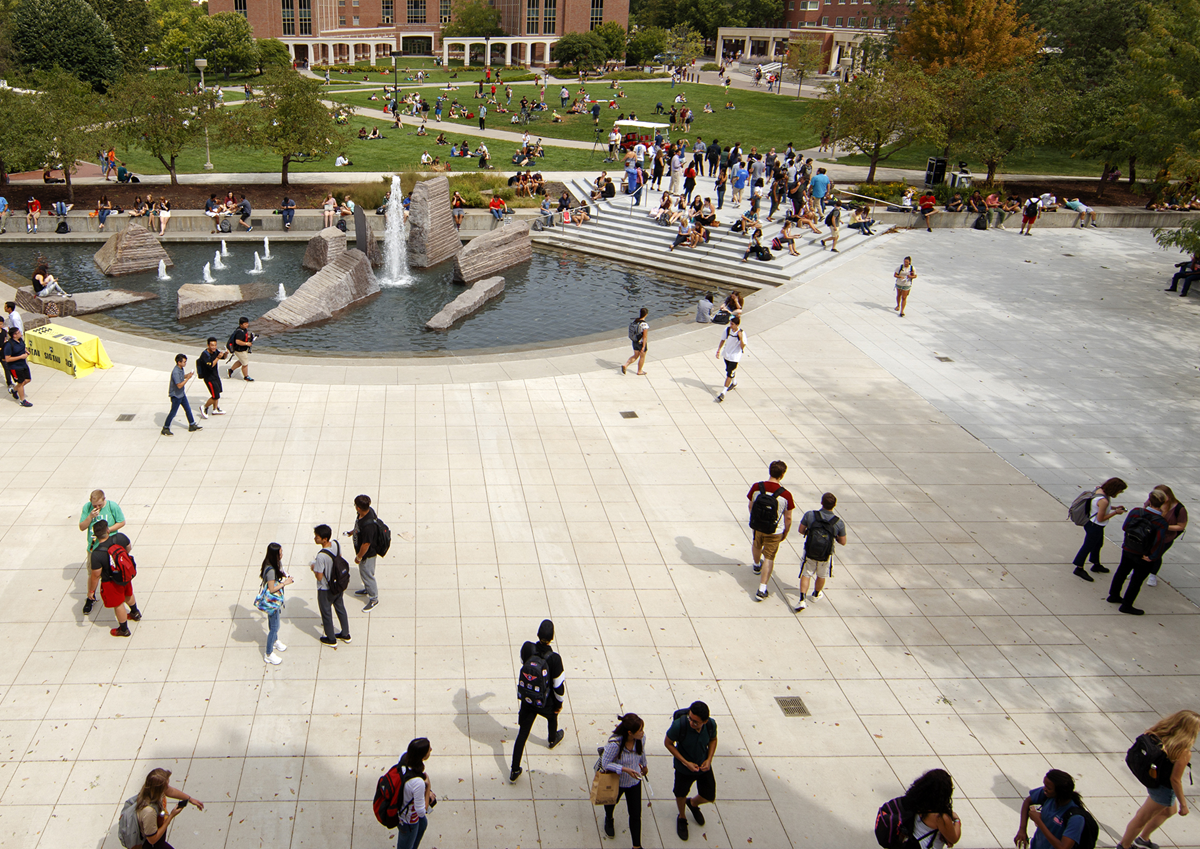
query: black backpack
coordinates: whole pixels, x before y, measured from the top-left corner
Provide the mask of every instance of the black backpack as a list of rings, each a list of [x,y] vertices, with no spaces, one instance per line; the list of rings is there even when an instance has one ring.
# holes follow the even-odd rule
[[[835,515],[829,520],[824,519],[819,510],[814,512],[815,517],[812,526],[807,529],[804,551],[805,559],[810,559],[821,562],[829,560],[832,554],[835,541],[835,529],[839,518]]]
[[[339,593],[343,592],[348,588],[350,580],[350,573],[349,564],[340,553],[340,544],[337,552],[329,548],[321,549],[328,554],[333,562],[327,581],[329,591]]]
[[[226,348],[231,354],[235,352],[235,346],[237,330],[235,330],[230,336],[227,341]]]
[[[1156,526],[1148,513],[1144,511],[1131,517],[1124,526],[1125,544],[1135,553],[1146,556],[1151,552],[1157,533]]]
[[[381,520],[376,516],[374,522],[378,530],[375,547],[377,556],[386,556],[390,548],[392,539],[390,528]]]
[[[219,232],[224,233],[232,233],[232,225],[229,219],[225,217],[225,219],[220,220],[218,227]]]
[[[911,824],[915,814],[904,805],[904,796],[891,799],[878,808],[875,826],[875,834],[878,844],[885,849],[909,849],[917,844],[912,834]]]
[[[68,223],[64,218],[58,221],[55,233],[60,234],[66,234],[70,232],[70,229]]]
[[[1099,835],[1099,823],[1091,813],[1083,807],[1076,805],[1068,809],[1063,818],[1063,826],[1064,834],[1070,819],[1074,816],[1082,816],[1084,820],[1084,827],[1079,840],[1076,844],[1077,849],[1095,849]]]
[[[1039,202],[1037,198],[1032,198],[1025,204],[1023,215],[1026,217],[1036,217],[1040,207]]]
[[[517,692],[519,702],[533,706],[539,710],[545,710],[549,703],[549,695],[551,688],[551,683],[548,661],[548,656],[540,655],[535,648],[529,659],[524,662],[518,675]]]
[[[338,229],[343,232],[347,232],[347,225],[344,219],[340,219],[334,224]]]
[[[641,345],[643,334],[641,326],[642,320],[638,318],[630,322],[628,330],[628,338],[635,344]]]
[[[776,534],[784,510],[782,494],[786,491],[780,486],[774,492],[768,493],[765,488],[765,482],[759,482],[758,487],[758,493],[752,502],[749,521],[749,527],[754,530],[766,534]]]
[[[1134,776],[1147,788],[1170,787],[1170,777],[1175,765],[1162,748],[1161,741],[1153,735],[1141,734],[1133,743],[1126,755],[1126,763]]]

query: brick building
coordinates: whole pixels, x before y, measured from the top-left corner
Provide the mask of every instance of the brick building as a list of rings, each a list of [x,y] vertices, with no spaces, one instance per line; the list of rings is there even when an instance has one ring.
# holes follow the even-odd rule
[[[477,48],[486,64],[543,64],[548,60],[550,46],[562,33],[587,31],[609,20],[628,26],[629,0],[491,0],[499,10],[506,36],[492,39],[456,39],[443,45],[440,28],[451,20],[451,0],[209,0],[209,13],[232,11],[247,17],[256,38],[277,38],[285,43],[297,61],[319,64],[361,61],[385,62],[393,49],[412,55],[443,55],[457,59]]]

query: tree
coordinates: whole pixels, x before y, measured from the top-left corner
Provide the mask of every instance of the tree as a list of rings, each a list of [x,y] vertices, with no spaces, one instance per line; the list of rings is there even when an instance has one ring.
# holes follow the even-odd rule
[[[964,128],[961,146],[965,153],[983,162],[987,169],[986,182],[991,183],[1006,158],[1013,153],[1048,141],[1057,135],[1070,117],[1072,92],[1064,88],[1058,75],[1048,69],[1018,66],[970,79],[965,99],[968,106],[963,122]]]
[[[801,89],[805,76],[818,73],[825,58],[825,52],[821,41],[817,38],[800,35],[790,39],[786,66],[788,75],[797,81],[797,99],[801,98]]]
[[[38,98],[41,132],[45,135],[49,149],[46,167],[54,168],[61,167],[67,187],[69,201],[74,202],[74,187],[71,175],[77,160],[92,160],[98,148],[97,135],[105,117],[93,90],[88,84],[59,68],[41,77],[39,84],[42,93]]]
[[[660,27],[652,26],[642,26],[632,33],[627,47],[626,58],[627,64],[642,66],[649,64],[655,56],[660,54],[664,51],[666,44],[666,31]]]
[[[235,110],[226,118],[229,124],[220,135],[229,144],[256,149],[264,149],[281,158],[281,186],[288,187],[289,164],[299,157],[320,158],[340,153],[351,137],[346,124],[337,121],[347,118],[352,110],[342,106],[331,107],[322,102],[320,81],[301,76],[290,69],[275,69],[265,72],[262,95]]]
[[[1033,58],[1042,46],[1043,34],[1032,26],[1020,12],[1014,0],[920,0],[911,11],[908,24],[897,33],[898,54],[913,61],[925,70],[935,73],[945,67],[965,67],[976,73],[1008,67]]]
[[[0,113],[5,117],[0,122],[0,184],[8,184],[9,173],[35,169],[44,165],[50,153],[42,122],[42,110],[38,102],[39,95],[20,93],[9,88],[0,90]]]
[[[187,147],[198,142],[203,134],[211,104],[207,96],[194,94],[187,79],[177,72],[163,71],[127,75],[110,91],[109,104],[110,125],[124,144],[145,150],[159,160],[170,174],[172,185],[177,185],[176,157]]]
[[[679,25],[689,26],[699,32],[704,39],[715,39],[719,27],[775,26],[784,12],[782,0],[636,0],[631,5],[631,25],[634,20],[638,27],[657,26],[667,30]]]
[[[1046,46],[1055,52],[1049,55],[1055,64],[1064,64],[1079,74],[1084,88],[1101,85],[1108,81],[1127,57],[1130,37],[1145,27],[1144,7],[1126,0],[1021,0],[1021,9],[1033,24],[1046,32]]]
[[[453,37],[472,37],[479,38],[487,36],[497,37],[506,35],[501,24],[501,11],[483,0],[454,0],[452,7],[452,22],[442,27],[442,38]]]
[[[580,33],[567,33],[552,45],[552,57],[561,66],[571,66],[575,68],[576,73],[596,68],[608,59],[607,46],[603,38],[594,31]]]
[[[606,21],[599,26],[593,31],[605,41],[607,60],[622,60],[626,55],[627,36],[625,28],[615,21]]]
[[[224,71],[227,78],[229,71],[249,71],[257,66],[257,53],[252,29],[246,18],[235,12],[222,12],[206,17],[200,17],[190,58],[206,58],[211,69]]]
[[[154,36],[151,45],[151,59],[169,66],[184,67],[187,54],[183,52],[183,47],[193,48],[200,21],[206,15],[201,7],[193,5],[189,0],[151,0],[148,4],[152,18]]]
[[[147,57],[146,48],[155,39],[155,24],[150,8],[144,0],[88,0],[95,11],[108,26],[113,35],[124,61],[124,69],[129,70],[147,68]]]
[[[862,75],[844,85],[829,85],[817,111],[820,126],[836,127],[835,143],[846,143],[869,158],[870,164],[867,182],[873,182],[878,163],[918,141],[941,144],[943,130],[938,120],[937,102],[928,79],[923,74],[904,63],[893,63]]]
[[[675,57],[676,64],[687,65],[704,54],[704,40],[700,32],[688,26],[680,24],[670,29],[666,36],[666,52]]]
[[[1127,60],[1104,86],[1090,90],[1078,98],[1075,113],[1076,132],[1074,136],[1076,155],[1090,159],[1100,159],[1104,164],[1097,192],[1098,197],[1102,196],[1107,185],[1109,175],[1115,171],[1118,163],[1128,163],[1128,180],[1132,186],[1136,178],[1136,165],[1139,154],[1145,153],[1139,134],[1139,115],[1132,108],[1138,96],[1131,64]]]
[[[268,38],[258,40],[256,44],[257,51],[256,58],[258,69],[260,74],[270,67],[291,67],[292,63],[291,55],[286,45],[278,39]]]
[[[47,71],[57,67],[65,70],[91,84],[96,90],[103,91],[116,77],[124,63],[112,32],[86,0],[21,0],[11,18],[13,47],[18,61],[28,68]]]

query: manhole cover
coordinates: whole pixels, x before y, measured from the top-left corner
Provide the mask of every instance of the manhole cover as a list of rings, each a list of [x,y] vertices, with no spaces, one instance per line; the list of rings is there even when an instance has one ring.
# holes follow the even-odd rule
[[[631,419],[638,418],[638,414],[634,411],[621,411],[620,413],[621,417],[627,419]]]
[[[117,418],[117,422],[125,422],[132,421],[135,417],[136,414],[120,414]]]
[[[812,715],[800,697],[774,697],[784,715],[790,717],[807,717]]]
[[[942,362],[953,362],[953,359],[948,357],[942,356],[937,356],[936,359]]]

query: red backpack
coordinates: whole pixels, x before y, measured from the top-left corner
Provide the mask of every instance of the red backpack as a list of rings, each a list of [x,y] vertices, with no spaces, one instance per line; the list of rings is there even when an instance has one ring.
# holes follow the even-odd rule
[[[136,563],[133,557],[125,547],[118,544],[111,544],[108,549],[111,565],[111,582],[124,585],[131,583],[136,574]]]
[[[403,789],[401,765],[397,763],[388,770],[378,781],[373,803],[374,814],[379,822],[388,829],[398,828],[399,822],[399,808],[401,796]]]

